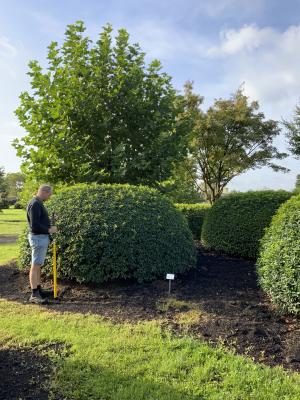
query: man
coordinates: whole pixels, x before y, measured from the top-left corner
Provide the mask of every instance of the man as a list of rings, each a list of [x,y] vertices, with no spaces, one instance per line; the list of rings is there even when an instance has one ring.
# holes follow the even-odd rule
[[[58,232],[56,226],[51,226],[50,220],[46,209],[43,203],[51,197],[53,191],[49,185],[41,185],[38,190],[37,194],[29,203],[27,207],[27,219],[29,227],[29,231],[28,238],[32,252],[32,258],[31,267],[29,275],[30,284],[32,292],[29,300],[31,303],[42,304],[46,303],[46,292],[41,289],[41,267],[44,263],[49,243],[49,234]]]

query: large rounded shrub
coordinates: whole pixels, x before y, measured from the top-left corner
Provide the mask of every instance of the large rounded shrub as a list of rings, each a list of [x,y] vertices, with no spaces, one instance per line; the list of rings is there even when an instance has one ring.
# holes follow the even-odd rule
[[[272,217],[281,204],[291,197],[291,193],[284,191],[271,191],[260,191],[228,194],[220,199],[209,209],[203,224],[201,239],[205,246],[228,254],[252,259],[256,259],[258,255],[259,241],[262,238],[265,228],[270,224]]]
[[[180,203],[175,204],[175,205],[178,210],[180,210],[187,219],[190,228],[193,234],[194,239],[199,240],[200,240],[202,227],[204,220],[204,219],[209,208],[211,207],[210,204],[204,203],[186,204]]]
[[[142,186],[120,185],[81,185],[62,190],[46,204],[50,214],[54,211],[57,216],[57,224],[59,231],[57,235],[58,261],[58,276],[62,278],[72,278],[80,282],[92,282],[96,283],[118,278],[135,278],[139,281],[150,280],[156,277],[162,277],[166,272],[182,273],[195,265],[196,253],[191,232],[184,217],[166,197],[162,196],[157,190]],[[25,235],[21,240],[21,255],[19,263],[21,268],[26,268],[30,259],[30,253]],[[51,261],[49,256],[44,269],[49,275],[51,272]]]
[[[270,227],[267,228],[264,236],[261,242],[260,254],[257,263],[257,269],[260,283],[265,292],[269,294],[272,300],[281,310],[297,314],[300,314],[300,194],[293,197],[281,206],[273,218]]]

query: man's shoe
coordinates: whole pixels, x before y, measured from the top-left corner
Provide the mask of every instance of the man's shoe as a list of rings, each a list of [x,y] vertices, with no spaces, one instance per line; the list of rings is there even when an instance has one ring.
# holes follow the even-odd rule
[[[38,290],[37,292],[31,294],[29,301],[30,303],[39,304],[46,304],[47,302],[47,300],[43,298],[42,297]]]
[[[45,298],[53,296],[53,290],[47,290],[40,288],[39,287],[38,291],[43,299],[44,298]]]

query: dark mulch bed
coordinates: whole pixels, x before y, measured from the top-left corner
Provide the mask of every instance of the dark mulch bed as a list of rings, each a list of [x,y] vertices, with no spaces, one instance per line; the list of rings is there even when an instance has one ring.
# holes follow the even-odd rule
[[[171,294],[173,298],[196,304],[202,312],[198,322],[191,325],[188,332],[213,344],[221,342],[241,354],[246,354],[254,360],[271,366],[280,365],[287,369],[300,371],[300,319],[288,315],[282,316],[278,314],[267,298],[258,287],[254,262],[221,255],[207,251],[199,246],[197,269],[184,276],[178,277],[174,282]],[[157,304],[168,299],[168,282],[163,280],[158,280],[151,283],[141,284],[130,281],[105,284],[97,287],[60,282],[59,287],[62,293],[60,299],[44,307],[61,312],[96,313],[115,322],[129,321],[134,322],[153,319],[159,319],[178,334],[187,333],[178,322],[177,316],[187,307],[170,308],[163,312]],[[26,303],[30,294],[27,275],[18,272],[13,264],[0,267],[0,297]],[[44,285],[49,287],[50,283],[46,281]]]

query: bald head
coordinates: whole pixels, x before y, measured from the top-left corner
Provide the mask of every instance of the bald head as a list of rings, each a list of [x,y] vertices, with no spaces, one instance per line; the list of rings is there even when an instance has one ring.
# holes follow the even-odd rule
[[[49,199],[52,194],[52,190],[51,186],[44,184],[40,186],[37,193],[37,196],[44,201],[48,199]]]

